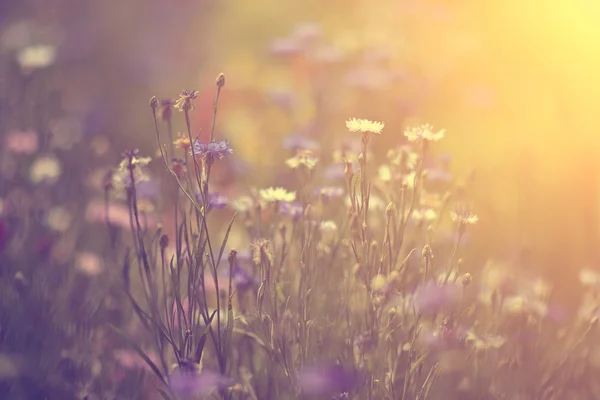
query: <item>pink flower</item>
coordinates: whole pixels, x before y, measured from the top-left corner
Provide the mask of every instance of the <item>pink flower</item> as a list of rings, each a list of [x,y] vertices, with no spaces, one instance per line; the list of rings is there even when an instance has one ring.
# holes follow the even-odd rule
[[[12,152],[18,154],[25,154],[29,155],[35,153],[38,148],[38,136],[35,132],[29,131],[12,131],[8,133],[5,139],[5,144],[8,149]]]

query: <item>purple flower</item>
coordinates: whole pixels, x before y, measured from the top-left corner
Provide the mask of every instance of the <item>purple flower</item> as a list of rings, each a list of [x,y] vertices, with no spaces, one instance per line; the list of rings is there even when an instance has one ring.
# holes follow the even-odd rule
[[[452,174],[446,170],[445,169],[437,168],[428,168],[425,170],[427,174],[426,178],[430,181],[443,182],[448,182],[452,181]]]
[[[460,299],[461,294],[459,286],[452,283],[440,284],[430,281],[418,287],[414,295],[415,306],[418,312],[422,314],[436,314],[443,308],[448,305],[451,305]]]
[[[332,186],[327,186],[325,187],[320,188],[322,189],[317,190],[317,194],[324,200],[329,200],[332,198],[342,197],[343,196],[345,191],[342,187]]]
[[[233,276],[232,281],[238,289],[245,289],[250,287],[254,283],[260,283],[260,278],[254,276],[245,268],[238,264],[235,264],[233,268],[232,275]],[[224,269],[222,276],[228,279],[229,275],[229,269],[228,267]]]
[[[212,164],[216,159],[223,159],[227,155],[233,153],[233,150],[229,144],[228,141],[224,140],[216,142],[203,143],[197,138],[194,142],[193,146],[192,151],[196,156],[204,158],[208,164]]]
[[[342,164],[333,164],[331,165],[330,165],[325,168],[323,173],[326,180],[332,181],[337,180],[341,180],[345,179],[344,170],[345,172],[345,166]]]
[[[208,199],[209,207],[212,208],[221,209],[225,207],[228,203],[228,198],[215,192],[213,193],[209,193],[208,195]]]
[[[204,396],[208,395],[215,390],[229,387],[234,383],[232,379],[210,371],[205,371],[198,373],[195,371],[188,371],[182,368],[177,368],[170,378],[170,387],[176,396],[184,398],[195,398],[199,396]]]
[[[271,102],[282,108],[286,110],[292,110],[296,104],[297,100],[295,96],[291,91],[284,90],[278,89],[280,90],[271,90],[269,93],[269,98]]]
[[[300,218],[303,212],[303,209],[299,202],[281,202],[279,205],[279,212],[290,216],[294,219],[296,219]]]
[[[292,134],[283,139],[283,143],[282,144],[285,149],[294,150],[307,150],[316,151],[320,149],[320,144],[317,142],[308,138],[304,135],[300,134]]]
[[[279,38],[272,41],[269,46],[269,52],[274,56],[283,57],[287,57],[296,56],[301,54],[303,50],[302,46],[296,38]]]
[[[348,391],[356,384],[357,378],[356,372],[346,370],[340,365],[325,365],[323,366],[317,366],[306,368],[300,373],[299,379],[301,388],[304,393],[312,395],[331,395]]]

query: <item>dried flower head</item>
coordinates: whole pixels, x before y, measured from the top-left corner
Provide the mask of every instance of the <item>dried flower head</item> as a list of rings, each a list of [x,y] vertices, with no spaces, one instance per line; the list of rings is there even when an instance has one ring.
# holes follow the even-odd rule
[[[445,130],[442,129],[436,132],[430,124],[425,124],[420,126],[409,128],[405,130],[404,134],[408,139],[409,141],[414,142],[423,140],[432,141],[437,141],[443,138],[445,134]]]
[[[261,200],[267,203],[282,202],[293,202],[296,198],[296,193],[287,191],[285,188],[279,187],[272,187],[260,190],[259,193]]]
[[[382,122],[371,121],[366,119],[359,119],[353,118],[345,122],[346,126],[350,132],[367,133],[381,134],[385,124]]]
[[[254,264],[260,264],[264,261],[272,262],[272,254],[270,250],[270,240],[264,239],[257,239],[253,241],[251,245],[253,257]]]
[[[193,100],[196,99],[200,92],[193,90],[183,90],[176,101],[174,105],[175,108],[181,111],[189,111],[194,109]]]
[[[181,133],[178,133],[178,138],[173,142],[174,146],[183,150],[187,152],[191,149],[191,142],[188,136]]]

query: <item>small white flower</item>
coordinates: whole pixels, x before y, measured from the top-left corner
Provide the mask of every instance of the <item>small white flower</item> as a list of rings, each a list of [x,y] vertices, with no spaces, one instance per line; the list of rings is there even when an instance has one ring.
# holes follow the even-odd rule
[[[33,45],[24,48],[17,53],[17,61],[22,68],[28,70],[46,68],[54,63],[56,56],[56,51],[55,47],[47,45]]]
[[[72,215],[63,207],[58,206],[50,209],[46,221],[47,226],[54,230],[58,232],[66,232],[72,224]]]
[[[61,165],[57,158],[53,156],[43,156],[36,159],[31,166],[30,171],[30,178],[33,183],[40,183],[44,181],[51,183],[55,183],[61,175],[62,171]]]
[[[385,125],[383,122],[372,121],[365,119],[359,119],[353,118],[345,122],[347,127],[350,132],[367,133],[381,134],[383,129]]]
[[[433,141],[437,141],[441,139],[445,136],[445,130],[442,129],[436,132],[435,132],[430,124],[425,124],[420,126],[409,128],[405,130],[404,135],[412,142],[423,140]]]

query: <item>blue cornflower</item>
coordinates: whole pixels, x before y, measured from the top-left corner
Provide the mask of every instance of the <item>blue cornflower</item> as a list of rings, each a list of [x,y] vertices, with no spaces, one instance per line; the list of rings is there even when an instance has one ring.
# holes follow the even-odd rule
[[[227,206],[228,202],[228,198],[216,192],[208,193],[208,209],[222,209]],[[202,203],[202,196],[199,192],[196,195],[198,202]]]
[[[194,154],[198,157],[204,158],[209,165],[213,163],[215,159],[222,159],[227,155],[233,153],[233,150],[227,140],[217,141],[218,142],[203,143],[197,138],[194,142],[192,149],[193,154]]]

